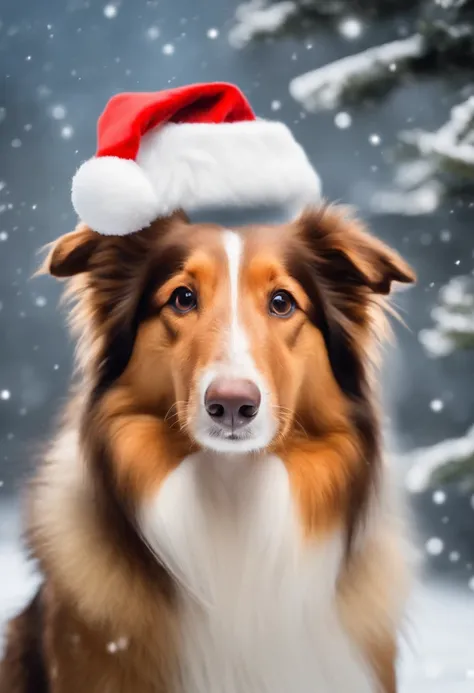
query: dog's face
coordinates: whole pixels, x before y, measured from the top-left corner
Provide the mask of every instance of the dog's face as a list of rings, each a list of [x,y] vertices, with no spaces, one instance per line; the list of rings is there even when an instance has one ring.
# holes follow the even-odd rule
[[[278,226],[259,226],[230,230],[207,224],[190,224],[180,213],[128,237],[103,237],[84,227],[58,241],[49,257],[49,272],[60,277],[78,275],[76,290],[96,347],[92,364],[96,397],[116,389],[125,393],[135,411],[155,415],[199,446],[219,452],[250,452],[278,446],[292,433],[316,434],[335,426],[347,415],[347,404],[360,396],[361,355],[369,340],[371,303],[375,294],[388,294],[392,281],[411,282],[414,276],[405,263],[393,252],[361,230],[358,224],[336,209],[326,208],[307,213],[295,222]]]

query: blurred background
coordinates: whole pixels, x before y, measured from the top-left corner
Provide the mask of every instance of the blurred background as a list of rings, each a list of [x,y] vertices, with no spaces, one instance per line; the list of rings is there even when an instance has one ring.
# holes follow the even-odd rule
[[[394,474],[405,496],[420,567],[419,583],[414,592],[401,664],[402,691],[455,693],[474,690],[474,427],[474,257],[474,3],[470,0],[256,0],[239,5],[235,0],[3,0],[0,5],[0,493],[0,626],[33,588],[35,580],[21,553],[18,502],[21,486],[33,468],[40,444],[48,439],[67,391],[73,350],[58,303],[60,288],[51,278],[31,279],[40,246],[75,227],[70,200],[70,180],[77,166],[94,152],[96,120],[110,95],[123,90],[153,91],[197,81],[234,81],[245,91],[258,115],[287,122],[321,174],[325,197],[355,205],[374,232],[401,252],[416,269],[419,279],[417,288],[398,294],[395,301],[406,324],[396,326],[397,348],[387,352],[383,375],[387,437]]]

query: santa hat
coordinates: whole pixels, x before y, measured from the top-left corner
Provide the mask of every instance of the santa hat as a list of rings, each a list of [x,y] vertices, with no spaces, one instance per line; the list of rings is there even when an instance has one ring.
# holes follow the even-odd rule
[[[82,164],[74,177],[72,185],[72,203],[80,218],[95,231],[105,234],[123,235],[140,230],[160,216],[166,216],[180,208],[189,213],[209,208],[254,207],[279,204],[293,210],[318,199],[320,194],[320,181],[301,147],[283,123],[257,119],[245,97],[238,88],[230,84],[213,83],[193,85],[155,93],[125,93],[114,96],[108,103],[98,122],[98,144],[96,156]]]

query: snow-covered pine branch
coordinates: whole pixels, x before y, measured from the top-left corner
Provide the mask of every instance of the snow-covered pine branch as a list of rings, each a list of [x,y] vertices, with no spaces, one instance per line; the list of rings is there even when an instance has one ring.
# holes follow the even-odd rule
[[[438,304],[431,312],[435,327],[421,331],[419,338],[429,355],[436,357],[447,355],[458,349],[474,349],[474,276],[460,276],[452,279],[440,290]]]
[[[361,94],[381,87],[391,81],[402,72],[404,68],[409,66],[412,60],[422,57],[425,51],[425,42],[421,34],[415,34],[407,38],[387,43],[339,60],[295,78],[290,82],[290,94],[308,110],[313,112],[335,108],[343,102],[360,98]]]
[[[268,5],[265,0],[251,0],[238,6],[236,10],[236,23],[229,33],[229,40],[232,46],[237,48],[241,48],[255,38],[271,35],[279,31],[287,22],[290,18],[295,16],[298,10],[297,4],[291,0],[283,0],[272,5]]]
[[[412,464],[406,478],[406,486],[411,493],[420,493],[432,486],[458,480],[467,483],[474,484],[474,427],[471,427],[464,437],[446,440],[430,447],[422,448],[409,453],[404,457]]]
[[[395,178],[395,188],[377,191],[371,199],[371,206],[374,212],[380,213],[425,214],[433,212],[438,206],[447,186],[460,180],[474,179],[474,95],[466,100],[452,108],[449,119],[438,129],[432,132],[421,130],[412,130],[400,132],[399,139],[403,146],[401,154],[405,161],[398,165]],[[454,180],[442,176],[443,172],[454,174]],[[444,315],[442,307],[439,312]]]
[[[452,108],[449,120],[434,132],[419,130],[405,131],[400,134],[400,138],[403,143],[411,148],[421,157],[435,160],[438,168],[446,168],[454,171],[459,174],[474,176],[474,95]]]

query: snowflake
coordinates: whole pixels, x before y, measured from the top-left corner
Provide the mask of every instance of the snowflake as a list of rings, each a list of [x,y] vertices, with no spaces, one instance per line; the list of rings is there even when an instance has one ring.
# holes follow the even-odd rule
[[[341,21],[338,28],[340,33],[344,38],[352,40],[359,38],[362,34],[363,28],[362,22],[356,18],[352,17],[348,17]]]
[[[61,137],[64,139],[69,139],[73,136],[74,132],[74,129],[69,125],[65,125],[61,130]]]
[[[167,43],[162,47],[162,51],[164,55],[171,55],[175,52],[175,48],[173,44],[169,43]]]
[[[8,238],[8,233],[5,231],[1,231],[0,234],[0,241],[3,242],[7,240]]]
[[[65,118],[67,111],[64,105],[58,104],[51,108],[51,114],[53,118],[57,120],[61,120]]]
[[[146,34],[149,40],[153,41],[157,39],[160,35],[160,29],[156,26],[150,26],[147,30]]]
[[[352,123],[352,118],[349,113],[345,112],[340,112],[335,115],[334,121],[335,125],[340,129],[346,129],[350,127]]]
[[[369,136],[369,141],[371,145],[375,146],[379,146],[381,143],[381,137],[377,134],[373,134]]]
[[[450,241],[451,239],[451,233],[450,231],[445,229],[446,230],[442,230],[440,234],[440,239],[441,241],[446,243]]]
[[[449,555],[449,560],[452,562],[458,562],[460,558],[460,553],[457,551],[451,551]]]
[[[446,494],[443,490],[438,490],[433,493],[433,502],[438,505],[443,505],[446,501]]]
[[[113,4],[108,4],[104,7],[103,12],[105,17],[109,19],[114,18],[117,16],[118,10],[117,6]]]
[[[35,300],[35,305],[39,307],[43,307],[46,306],[47,302],[46,298],[43,296],[37,296]]]
[[[444,542],[440,538],[436,537],[432,537],[426,542],[425,546],[427,553],[433,556],[438,556],[443,552],[444,548]]]
[[[469,589],[473,590],[474,592],[474,577],[470,579],[468,583]]]
[[[444,407],[444,404],[442,400],[438,399],[435,399],[430,402],[430,408],[433,412],[438,413],[442,411]]]
[[[271,103],[271,109],[272,111],[276,111],[280,110],[282,105],[280,100],[273,100]]]
[[[22,143],[20,139],[18,138],[14,138],[11,142],[11,146],[14,148],[18,148],[22,146]]]
[[[10,391],[6,389],[0,391],[0,399],[4,401],[6,401],[10,399],[11,395]]]
[[[210,28],[207,32],[207,37],[211,39],[216,39],[219,35],[219,33],[218,29],[214,28]]]

